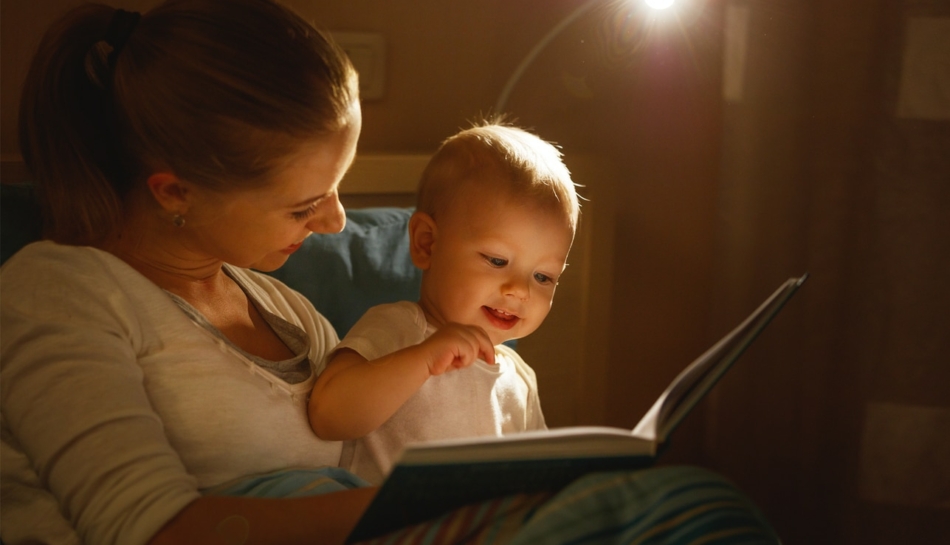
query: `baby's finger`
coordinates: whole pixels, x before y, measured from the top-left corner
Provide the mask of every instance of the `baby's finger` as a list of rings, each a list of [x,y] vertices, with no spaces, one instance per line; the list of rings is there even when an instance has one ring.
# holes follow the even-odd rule
[[[477,349],[477,353],[482,360],[491,365],[495,365],[495,356],[494,347],[489,336],[482,328],[473,326],[475,334],[475,338],[478,344]]]

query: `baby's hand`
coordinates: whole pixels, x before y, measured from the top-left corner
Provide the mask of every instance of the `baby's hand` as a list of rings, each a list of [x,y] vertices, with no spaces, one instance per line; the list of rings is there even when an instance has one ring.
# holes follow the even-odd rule
[[[494,364],[494,348],[486,332],[481,327],[464,325],[456,323],[448,323],[441,327],[419,346],[428,352],[427,362],[430,375],[439,375],[454,369],[460,369],[470,365],[479,357],[489,364]]]

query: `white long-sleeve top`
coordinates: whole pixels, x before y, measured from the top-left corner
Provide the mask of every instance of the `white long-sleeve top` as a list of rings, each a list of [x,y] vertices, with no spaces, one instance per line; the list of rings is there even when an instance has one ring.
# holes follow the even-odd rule
[[[333,328],[303,296],[264,274],[228,267],[228,271],[262,309],[300,327],[310,339],[309,360],[315,364],[308,380],[291,385],[268,372],[196,323],[162,290],[119,259],[98,249],[39,242],[20,250],[0,270],[0,410],[2,417],[2,481],[2,538],[8,545],[30,537],[44,543],[142,544],[204,489],[241,477],[287,468],[339,465],[341,443],[320,441],[312,432],[307,419],[307,399],[326,352],[339,341]]]

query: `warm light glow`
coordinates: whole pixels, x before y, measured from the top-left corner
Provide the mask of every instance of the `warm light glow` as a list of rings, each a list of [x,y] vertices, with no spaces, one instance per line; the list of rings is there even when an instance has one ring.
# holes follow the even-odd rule
[[[502,89],[494,108],[495,113],[504,113],[509,96],[524,73],[534,60],[563,30],[600,3],[592,0],[578,1],[578,6],[545,34],[532,48],[513,72]],[[646,7],[650,8],[651,13],[639,13],[641,9],[637,9],[634,25],[638,27],[640,31],[632,33],[639,37],[635,39],[626,33],[622,41],[632,46],[630,49],[635,51],[639,43],[647,33],[648,27],[652,27],[656,23],[673,23],[678,22],[682,27],[685,17],[691,12],[698,12],[698,8],[693,7],[702,3],[693,0],[688,0],[682,3],[675,9],[668,9],[674,6],[675,0],[644,0]],[[637,4],[642,7],[644,3]],[[632,5],[634,0],[629,0]]]
[[[653,8],[659,10],[668,8],[672,6],[675,0],[645,0],[648,5]]]

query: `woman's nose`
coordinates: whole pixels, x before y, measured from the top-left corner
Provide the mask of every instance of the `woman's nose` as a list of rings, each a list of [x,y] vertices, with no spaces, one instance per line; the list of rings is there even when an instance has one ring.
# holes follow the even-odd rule
[[[341,232],[345,226],[346,222],[345,211],[339,199],[338,194],[333,194],[331,201],[324,204],[324,209],[307,223],[307,228],[314,233],[331,234]]]

